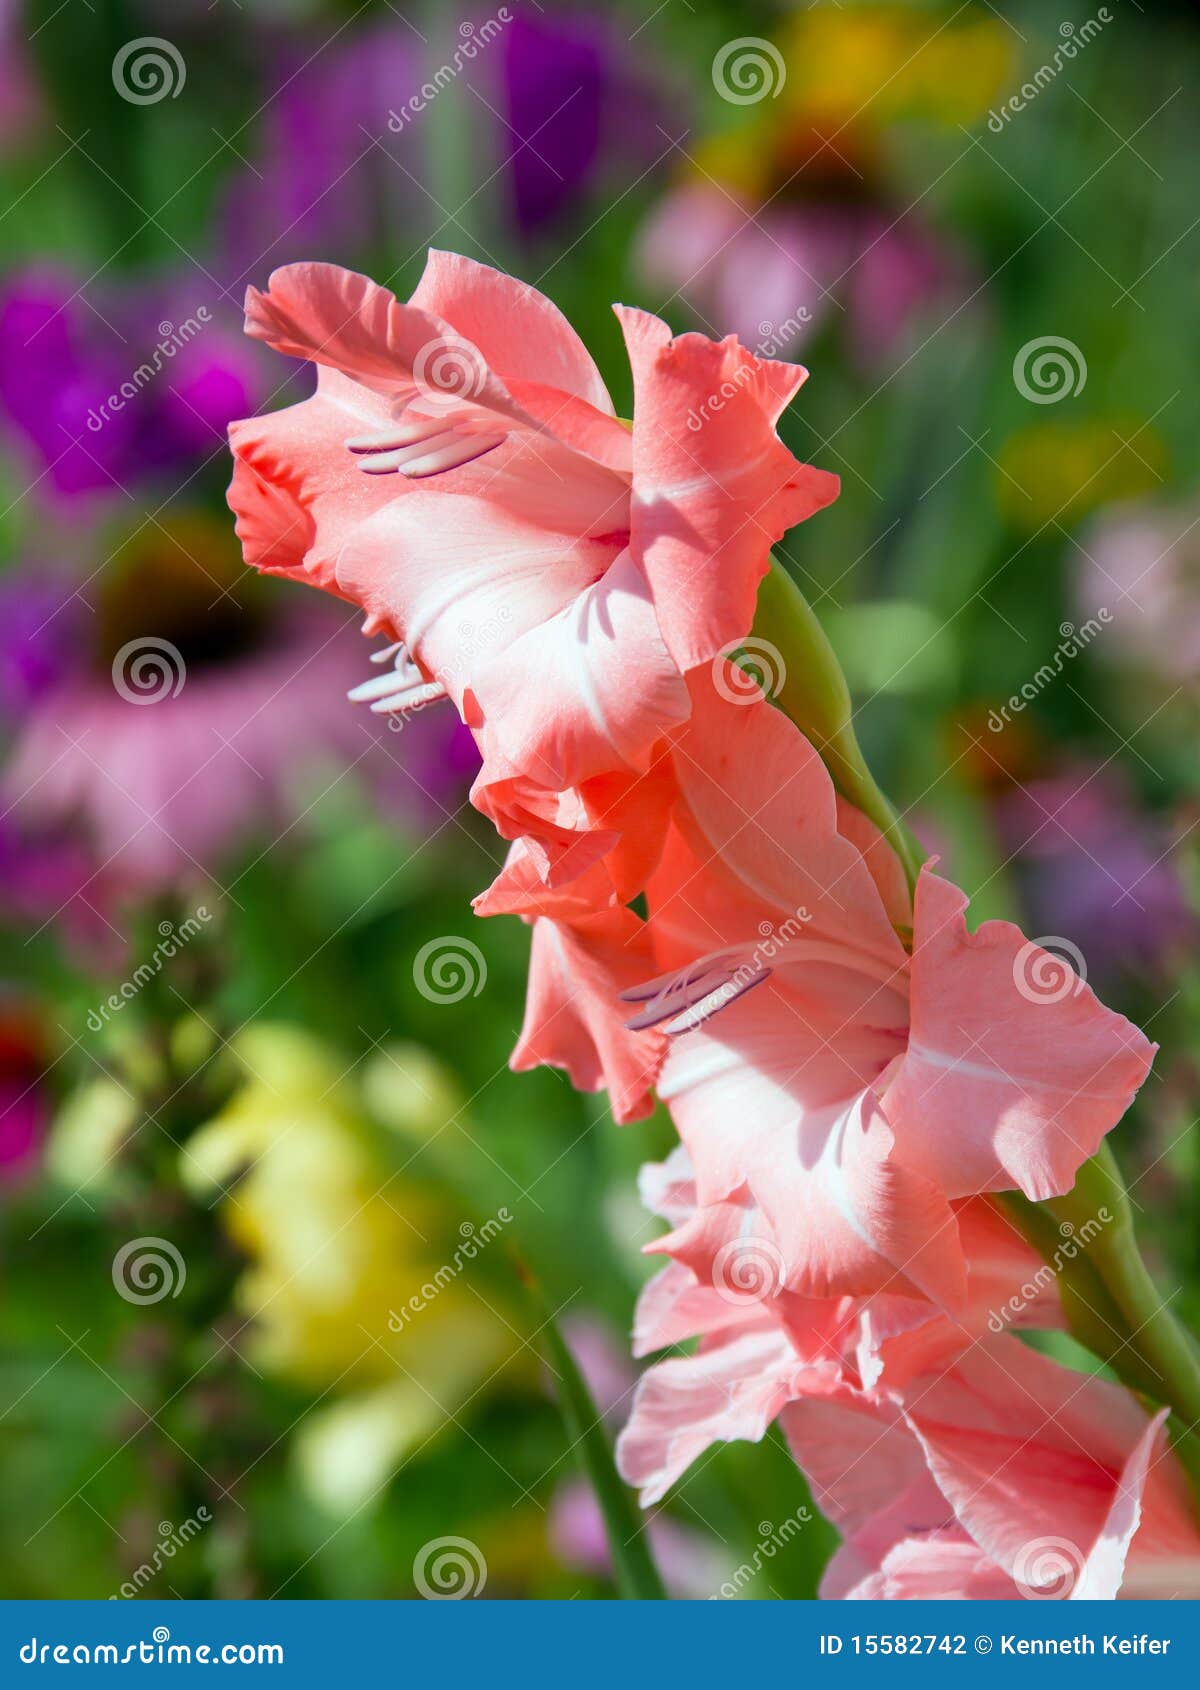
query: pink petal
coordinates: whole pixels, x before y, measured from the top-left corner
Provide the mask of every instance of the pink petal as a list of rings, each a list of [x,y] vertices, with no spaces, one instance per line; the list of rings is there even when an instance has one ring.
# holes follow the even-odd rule
[[[1155,1047],[1127,1019],[1104,1008],[1087,985],[1074,980],[1065,965],[1029,944],[1016,926],[992,920],[970,935],[962,916],[968,900],[957,888],[926,870],[920,878],[916,899],[909,1048],[887,1093],[887,1108],[907,1160],[953,1196],[1016,1187],[1035,1200],[1069,1191],[1079,1168],[1123,1114],[1149,1070]]]
[[[718,1441],[760,1440],[782,1407],[797,1390],[797,1376],[818,1375],[797,1360],[786,1340],[778,1332],[734,1330],[709,1344],[696,1355],[669,1359],[650,1368],[638,1384],[630,1417],[617,1442],[617,1465],[625,1481],[640,1488],[642,1505],[655,1503],[711,1444]]]
[[[598,581],[578,593],[561,611],[519,635],[515,629],[503,648],[473,670],[471,685],[483,717],[481,744],[486,759],[493,743],[508,760],[548,787],[580,786],[589,778],[620,767],[644,772],[663,733],[686,718],[690,707],[689,693],[664,648],[645,584],[625,552]]]
[[[532,286],[464,256],[430,248],[424,273],[411,299],[411,305],[443,320],[479,349],[490,366],[504,378],[541,384],[581,398],[611,417],[613,405],[594,362],[580,338],[556,306]]]
[[[804,370],[754,358],[731,337],[719,343],[693,333],[674,338],[662,321],[637,310],[617,307],[634,378],[634,492],[631,539],[634,556],[651,585],[666,645],[682,671],[706,663],[750,631],[759,582],[769,566],[770,548],[791,526],[833,501],[840,486],[835,476],[799,463],[777,438],[774,422],[804,380]]]
[[[639,1118],[653,1110],[651,1090],[661,1062],[665,1041],[659,1032],[629,1033],[615,995],[645,964],[644,924],[628,909],[615,909],[568,925],[541,918],[534,922],[525,1020],[510,1065],[518,1073],[543,1064],[565,1069],[578,1091],[608,1090],[611,1110],[617,1122]]]

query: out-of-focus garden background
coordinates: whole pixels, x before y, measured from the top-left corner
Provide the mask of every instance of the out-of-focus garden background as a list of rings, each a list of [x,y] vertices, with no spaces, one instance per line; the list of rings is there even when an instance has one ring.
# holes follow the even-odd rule
[[[843,476],[843,497],[785,548],[848,669],[877,771],[984,915],[1014,915],[1162,1044],[1154,1077],[1116,1139],[1158,1263],[1185,1316],[1200,1314],[1200,1194],[1192,1122],[1198,1076],[1196,659],[1200,658],[1198,22],[1191,4],[821,4],[355,4],[350,0],[1,0],[0,697],[5,742],[0,830],[0,1589],[5,1596],[406,1596],[427,1592],[446,1553],[487,1569],[485,1595],[611,1594],[603,1530],[557,1404],[523,1273],[535,1274],[612,1427],[622,1422],[634,1376],[626,1334],[655,1224],[636,1204],[635,1167],[671,1142],[665,1122],[622,1129],[558,1075],[506,1070],[522,1010],[527,937],[519,921],[474,921],[468,899],[493,876],[501,847],[466,803],[474,750],[454,720],[430,709],[399,732],[344,700],[369,652],[346,608],[243,570],[223,500],[228,420],[302,397],[307,379],[240,336],[244,285],[301,256],[359,267],[407,295],[431,244],[469,253],[537,284],[574,319],[627,412],[630,391],[609,302],[624,299],[812,370],[783,430],[795,451]],[[762,1446],[719,1448],[678,1486],[648,1530],[674,1595],[810,1596],[833,1541],[774,1432]]]

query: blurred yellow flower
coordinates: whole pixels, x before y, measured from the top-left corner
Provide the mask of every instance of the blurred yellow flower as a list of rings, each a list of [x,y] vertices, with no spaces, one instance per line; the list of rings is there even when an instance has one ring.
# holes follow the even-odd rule
[[[1056,519],[1067,523],[1098,507],[1144,494],[1161,486],[1168,464],[1167,448],[1161,437],[1137,418],[1118,416],[1074,423],[1056,420],[1034,423],[1009,436],[998,453],[995,486],[999,505],[1016,527],[1033,531]]]
[[[948,124],[967,123],[983,114],[1007,84],[1014,69],[1013,34],[997,17],[976,14],[968,17],[906,5],[856,7],[816,6],[793,18],[779,38],[788,74],[779,102],[789,117],[843,123],[861,119],[878,126],[900,117],[919,117]]]
[[[368,1495],[407,1450],[430,1435],[521,1347],[519,1337],[495,1305],[494,1291],[479,1296],[467,1271],[511,1219],[506,1210],[478,1225],[457,1218],[448,1194],[389,1171],[386,1136],[369,1120],[357,1086],[340,1054],[297,1029],[260,1024],[244,1031],[232,1045],[246,1078],[226,1107],[189,1139],[183,1150],[183,1180],[197,1196],[226,1189],[220,1212],[225,1227],[250,1261],[237,1286],[237,1304],[253,1326],[248,1354],[255,1365],[315,1388],[339,1384],[358,1393],[309,1421],[296,1453],[318,1499]],[[422,1051],[426,1086],[438,1066]]]

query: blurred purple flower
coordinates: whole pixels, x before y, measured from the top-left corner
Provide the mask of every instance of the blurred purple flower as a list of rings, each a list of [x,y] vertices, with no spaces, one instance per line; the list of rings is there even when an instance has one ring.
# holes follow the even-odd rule
[[[519,12],[504,31],[501,66],[505,154],[513,216],[519,232],[529,235],[582,207],[605,173],[612,178],[613,198],[667,154],[670,103],[660,79],[646,69],[645,55],[635,56],[611,18],[596,10],[578,10],[566,17]]]
[[[276,92],[267,98],[248,168],[235,175],[220,212],[225,265],[233,282],[257,279],[282,263],[318,259],[345,261],[346,256],[412,222],[413,207],[432,209],[419,184],[423,171],[419,139],[408,130],[394,158],[386,149],[389,113],[405,104],[422,80],[419,39],[402,25],[386,23],[321,44],[306,38],[271,56]]]
[[[658,128],[663,101],[612,25],[599,11],[575,11],[567,18],[517,13],[496,32],[483,33],[496,13],[476,7],[466,10],[456,30],[445,29],[423,44],[410,29],[389,21],[316,47],[307,35],[272,57],[275,94],[266,99],[257,140],[225,198],[221,218],[229,282],[254,279],[282,263],[315,258],[341,261],[401,232],[400,262],[418,257],[428,227],[444,224],[447,214],[430,194],[428,105],[436,98],[458,101],[457,115],[486,149],[477,167],[481,184],[500,178],[493,199],[506,206],[515,229],[526,236],[580,208],[604,169],[634,180],[668,147]]]
[[[1082,950],[1091,979],[1112,980],[1127,970],[1162,968],[1176,949],[1187,945],[1195,935],[1195,921],[1170,856],[1170,841],[1153,819],[1142,812],[1117,768],[1079,763],[1010,791],[999,803],[1000,828],[1008,850],[1012,850],[1033,929],[1070,940]]]
[[[31,453],[36,485],[43,483],[62,498],[130,490],[158,471],[221,449],[227,422],[257,405],[261,393],[256,354],[224,305],[222,323],[203,300],[188,302],[177,284],[155,284],[96,302],[65,275],[44,268],[11,278],[0,298],[0,411]]]

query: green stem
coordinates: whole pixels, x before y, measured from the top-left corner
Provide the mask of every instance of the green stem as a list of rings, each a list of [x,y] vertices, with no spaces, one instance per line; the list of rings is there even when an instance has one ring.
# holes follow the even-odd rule
[[[854,731],[852,700],[839,661],[812,607],[782,564],[775,558],[760,587],[753,636],[773,648],[781,660],[774,700],[799,727],[821,755],[839,792],[874,822],[894,848],[903,865],[910,887],[914,887],[925,853],[876,782],[867,765]]]

